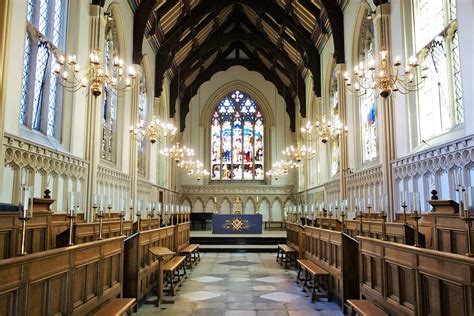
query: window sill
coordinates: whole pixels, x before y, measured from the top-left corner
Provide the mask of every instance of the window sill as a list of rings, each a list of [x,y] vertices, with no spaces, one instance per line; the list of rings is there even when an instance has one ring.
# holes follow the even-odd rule
[[[66,149],[56,138],[48,136],[38,131],[30,129],[22,125],[21,124],[19,131],[19,137],[33,142],[52,149],[58,151],[65,153],[70,154],[69,150]]]
[[[423,140],[419,141],[419,144],[411,150],[410,154],[412,154],[429,149],[430,148],[437,147],[444,144],[464,136],[464,123],[459,125],[458,125],[443,133],[428,139]]]

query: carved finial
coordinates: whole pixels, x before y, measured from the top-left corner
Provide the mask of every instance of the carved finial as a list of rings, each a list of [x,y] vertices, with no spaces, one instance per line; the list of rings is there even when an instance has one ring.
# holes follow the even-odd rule
[[[51,198],[50,193],[52,192],[47,188],[44,192],[44,198],[49,199]]]
[[[438,199],[438,194],[437,190],[433,189],[430,193],[431,193],[431,200],[438,200],[439,198]]]

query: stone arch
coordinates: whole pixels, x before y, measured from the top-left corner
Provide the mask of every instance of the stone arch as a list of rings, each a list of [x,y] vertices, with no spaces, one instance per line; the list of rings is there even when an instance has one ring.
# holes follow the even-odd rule
[[[256,102],[260,109],[262,113],[263,118],[265,121],[265,125],[272,126],[274,121],[274,114],[269,102],[265,96],[255,87],[245,82],[239,80],[235,80],[224,85],[216,90],[209,98],[206,102],[200,117],[200,125],[205,126],[209,125],[210,120],[215,110],[217,104],[221,100],[231,91],[236,90],[240,90],[246,93]]]
[[[262,215],[262,219],[263,221],[267,221],[270,220],[271,206],[271,204],[269,200],[265,197],[261,199],[260,206],[260,212]]]
[[[277,197],[273,201],[271,209],[271,220],[277,221],[281,221],[284,218],[283,213],[283,209],[282,204],[283,206],[281,199]]]
[[[204,212],[204,204],[203,200],[199,197],[198,198],[197,197],[192,205],[192,207],[191,211],[195,213]]]
[[[256,207],[254,200],[251,198],[253,197],[247,197],[243,206],[243,213],[246,214],[254,214],[255,212],[255,205]]]
[[[224,197],[221,202],[220,204],[220,208],[219,213],[224,214],[231,214],[232,212],[232,204],[229,198],[228,197]]]

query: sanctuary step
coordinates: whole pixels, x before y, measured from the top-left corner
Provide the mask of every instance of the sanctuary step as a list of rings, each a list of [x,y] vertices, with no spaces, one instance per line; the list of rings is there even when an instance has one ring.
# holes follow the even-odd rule
[[[263,234],[213,234],[209,231],[191,231],[190,236],[190,243],[200,244],[200,252],[234,252],[238,251],[253,252],[276,252],[278,244],[287,243],[286,232],[280,231],[263,232]]]

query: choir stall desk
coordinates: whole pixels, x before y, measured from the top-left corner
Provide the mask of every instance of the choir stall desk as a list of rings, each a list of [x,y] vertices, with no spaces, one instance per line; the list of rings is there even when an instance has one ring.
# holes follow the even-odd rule
[[[163,296],[163,261],[164,257],[168,256],[172,256],[176,254],[177,253],[172,251],[166,247],[153,247],[148,250],[158,259],[159,263],[159,274],[157,286],[157,295],[156,306],[158,307],[162,300]]]

